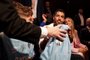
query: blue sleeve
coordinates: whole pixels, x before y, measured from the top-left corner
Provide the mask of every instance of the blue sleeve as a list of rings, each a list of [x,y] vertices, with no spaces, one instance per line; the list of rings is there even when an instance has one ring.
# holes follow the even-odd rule
[[[43,26],[47,24],[45,22],[41,22],[40,25],[41,26]]]

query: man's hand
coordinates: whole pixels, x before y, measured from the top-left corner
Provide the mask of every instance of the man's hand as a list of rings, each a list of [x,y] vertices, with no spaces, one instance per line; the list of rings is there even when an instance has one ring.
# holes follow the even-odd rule
[[[48,36],[55,37],[59,39],[59,40],[63,40],[63,37],[67,36],[66,35],[66,31],[62,29],[58,29],[60,28],[56,26],[57,27],[47,27],[48,32]]]
[[[84,47],[79,48],[79,52],[85,53],[89,50],[88,49],[86,46]]]
[[[43,22],[47,23],[45,22],[47,22],[47,17],[46,19],[47,15],[46,14],[42,14]]]

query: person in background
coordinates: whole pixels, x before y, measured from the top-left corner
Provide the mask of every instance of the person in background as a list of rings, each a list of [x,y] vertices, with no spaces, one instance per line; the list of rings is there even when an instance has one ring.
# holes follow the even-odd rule
[[[53,22],[52,21],[52,19],[53,21],[52,16],[51,6],[49,1],[45,1],[44,6],[44,8],[42,16],[42,22],[41,20],[40,26],[48,25]]]
[[[78,38],[78,33],[76,29],[74,27],[74,23],[72,19],[73,18],[67,17],[65,20],[65,24],[66,24],[71,28],[70,31],[68,31],[71,42],[72,49],[72,53],[73,57],[71,57],[71,60],[75,60],[79,59],[80,60],[84,60],[85,59],[84,55],[87,51],[88,50],[87,46],[81,43],[79,37]],[[76,56],[75,57],[75,55],[76,55]]]
[[[88,47],[88,55],[89,59],[87,60],[90,60],[90,18],[87,18],[86,21],[86,27],[81,30],[80,32],[81,42],[84,44]]]
[[[49,23],[49,26],[53,26],[51,27],[56,26],[59,24],[63,24],[64,22],[65,14],[63,9],[57,9],[53,15],[53,21],[50,25]],[[46,16],[47,17],[46,15],[42,15],[43,17],[43,23],[45,20],[45,24],[47,20]],[[56,12],[58,16],[59,14],[60,16],[61,17],[57,16],[56,16]],[[48,25],[47,24],[47,26],[48,26]]]
[[[47,17],[46,19],[47,15],[46,14],[42,14],[43,21],[40,23],[40,26],[45,26],[47,21]]]
[[[71,54],[71,46],[69,38],[67,33],[66,32],[66,37],[65,37],[63,42],[63,38],[61,39],[62,41],[58,41],[57,39],[59,38],[56,38],[48,36],[45,38],[44,37],[44,41],[42,41],[41,49],[42,47],[42,49],[40,57],[42,60],[44,59],[45,60],[70,60]],[[65,14],[63,9],[59,9],[57,10],[56,10],[53,16],[53,23],[49,24],[50,25],[45,25],[45,27],[52,27],[60,25],[60,27],[59,28],[63,30],[67,30],[66,31],[69,29],[68,25],[66,25],[64,24]],[[46,46],[45,44],[46,42]],[[47,42],[48,42],[48,43],[47,44]],[[45,49],[44,50],[44,48],[45,48]]]
[[[76,30],[77,29],[79,35],[80,37],[80,33],[79,33],[81,29],[85,27],[85,19],[84,12],[82,8],[80,8],[79,10],[78,8],[78,13],[79,14],[75,15],[74,20]]]
[[[56,10],[53,16],[53,23],[52,23],[48,25],[42,25],[45,27],[52,27],[56,26],[60,24],[63,24],[64,23],[65,15],[64,10],[63,9],[60,9]],[[46,44],[47,43],[49,38],[51,37],[48,36],[46,37],[40,40],[43,40],[44,39],[44,41],[42,41],[41,46],[42,50],[45,48]],[[46,21],[46,18],[44,16],[44,21]]]
[[[51,22],[52,24],[52,19],[53,21],[52,16],[52,8],[51,10],[52,7],[50,1],[45,1],[44,6],[43,14],[45,14],[47,19],[46,25],[50,24]]]

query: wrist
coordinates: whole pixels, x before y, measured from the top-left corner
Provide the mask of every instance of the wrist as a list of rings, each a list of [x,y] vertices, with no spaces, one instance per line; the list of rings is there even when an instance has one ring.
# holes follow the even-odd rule
[[[43,38],[47,36],[48,34],[48,29],[45,27],[40,27],[41,29],[41,38]]]

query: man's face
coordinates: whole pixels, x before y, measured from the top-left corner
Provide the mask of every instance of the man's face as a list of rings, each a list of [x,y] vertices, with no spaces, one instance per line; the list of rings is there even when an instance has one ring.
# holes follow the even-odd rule
[[[48,7],[50,6],[50,2],[47,1],[45,4],[47,8]]]
[[[79,13],[82,14],[83,14],[83,10],[81,9],[79,9]]]
[[[58,11],[54,16],[53,18],[54,22],[55,25],[62,24],[64,21],[65,16],[63,12]]]

